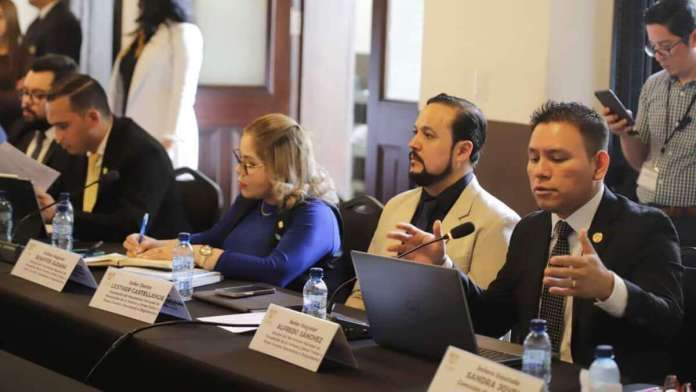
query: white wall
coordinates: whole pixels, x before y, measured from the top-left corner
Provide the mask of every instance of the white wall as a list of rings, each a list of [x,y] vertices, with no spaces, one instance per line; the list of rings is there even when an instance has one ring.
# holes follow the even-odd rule
[[[331,1],[321,0],[306,0],[304,4],[303,27],[303,45],[300,114],[301,124],[312,133],[317,161],[327,170],[335,182],[339,194],[344,198],[350,195],[351,163],[350,137],[352,122],[354,67],[354,0]],[[326,15],[341,15],[337,19]]]
[[[471,99],[480,106],[490,120],[525,123],[534,109],[547,99],[571,99],[593,105],[593,90],[608,87],[609,79],[613,0],[497,0],[426,0],[421,89],[421,103],[429,97],[443,91]]]

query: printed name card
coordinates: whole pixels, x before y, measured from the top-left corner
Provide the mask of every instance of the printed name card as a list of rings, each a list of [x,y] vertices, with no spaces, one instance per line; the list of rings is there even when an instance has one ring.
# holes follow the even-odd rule
[[[262,322],[249,345],[250,349],[272,356],[313,372],[317,371],[324,358],[357,369],[357,362],[354,357],[342,329],[338,324],[273,304],[271,303]]]
[[[543,380],[489,360],[453,346],[449,346],[432,381],[428,390],[429,392],[444,391],[508,392],[541,391],[543,387]]]
[[[68,280],[95,289],[97,285],[96,281],[79,254],[55,247],[32,239],[28,243],[13,268],[11,274],[59,292],[63,290]]]
[[[183,319],[191,320],[191,317],[180,295],[172,283],[166,280],[153,278],[124,271],[117,268],[109,267],[106,272],[89,304],[89,306],[152,324],[160,313],[164,313]]]

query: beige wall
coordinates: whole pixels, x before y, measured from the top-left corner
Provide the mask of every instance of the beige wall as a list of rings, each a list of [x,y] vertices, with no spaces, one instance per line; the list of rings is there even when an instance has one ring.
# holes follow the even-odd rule
[[[593,105],[593,90],[608,87],[609,77],[613,0],[501,0],[497,1],[479,0],[426,0],[421,89],[421,102],[434,94],[445,91],[468,98],[476,102],[492,120],[527,123],[531,111],[548,98],[577,100]]]

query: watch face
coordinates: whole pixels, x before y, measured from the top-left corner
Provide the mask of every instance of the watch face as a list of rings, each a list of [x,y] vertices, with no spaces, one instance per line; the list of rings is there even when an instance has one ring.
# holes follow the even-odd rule
[[[200,248],[199,253],[204,256],[208,256],[212,254],[212,249],[211,247],[206,245]]]

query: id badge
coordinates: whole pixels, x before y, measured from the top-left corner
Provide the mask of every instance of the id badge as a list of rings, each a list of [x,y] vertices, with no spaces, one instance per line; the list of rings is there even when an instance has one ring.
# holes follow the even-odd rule
[[[642,167],[637,181],[638,186],[647,190],[654,193],[656,190],[658,173],[652,165],[650,165],[646,162]]]

